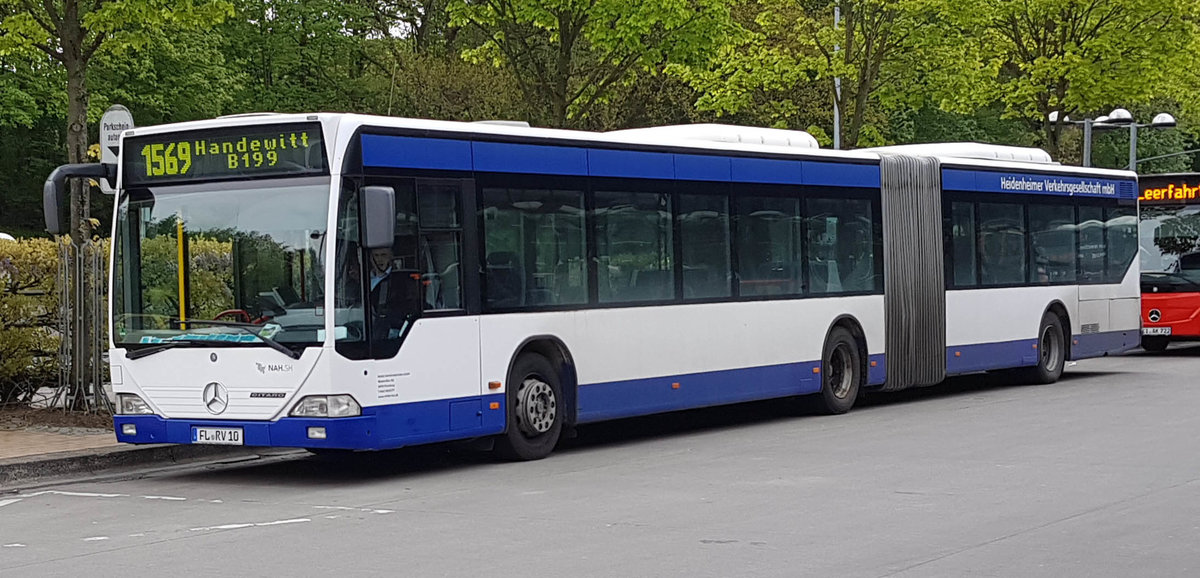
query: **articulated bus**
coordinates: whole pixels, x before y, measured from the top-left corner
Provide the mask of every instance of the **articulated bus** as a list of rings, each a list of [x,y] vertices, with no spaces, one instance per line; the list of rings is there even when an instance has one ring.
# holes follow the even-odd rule
[[[1142,347],[1148,351],[1163,351],[1174,341],[1200,341],[1200,173],[1151,175],[1141,176],[1139,235],[1142,295]]]
[[[242,116],[124,131],[118,165],[60,166],[46,182],[47,228],[61,234],[64,181],[85,176],[111,179],[116,192],[110,298],[112,384],[118,399],[115,432],[121,442],[304,447],[313,450],[375,450],[454,440],[478,440],[510,459],[542,459],[571,427],[596,421],[765,399],[806,396],[827,414],[847,412],[863,390],[896,390],[939,383],[948,375],[1011,369],[1015,381],[1056,382],[1068,360],[1122,353],[1140,342],[1136,221],[1137,179],[1133,173],[1060,166],[1039,150],[965,143],[892,147],[852,152],[821,150],[807,133],[715,125],[674,126],[599,133],[541,129],[502,123],[461,123],[337,114]]]

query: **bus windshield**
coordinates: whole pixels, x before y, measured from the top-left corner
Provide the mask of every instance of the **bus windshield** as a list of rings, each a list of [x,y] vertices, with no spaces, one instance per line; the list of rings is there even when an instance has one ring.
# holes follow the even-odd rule
[[[117,210],[113,315],[113,337],[117,346],[197,341],[213,345],[264,345],[263,341],[248,330],[216,324],[186,324],[187,318],[251,324],[260,335],[289,346],[315,345],[324,340],[324,243],[330,190],[328,176],[141,188],[123,191]]]
[[[1194,281],[1200,281],[1200,205],[1180,205],[1142,205],[1139,227],[1141,264],[1143,273],[1170,273],[1183,275]]]

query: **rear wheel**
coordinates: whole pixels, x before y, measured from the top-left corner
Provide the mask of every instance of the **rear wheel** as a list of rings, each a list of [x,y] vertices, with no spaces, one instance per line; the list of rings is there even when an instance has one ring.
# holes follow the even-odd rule
[[[1037,344],[1038,352],[1038,361],[1035,366],[1021,371],[1021,375],[1024,381],[1035,384],[1048,384],[1056,382],[1061,375],[1065,366],[1066,356],[1066,339],[1062,322],[1058,315],[1051,312],[1045,312],[1039,327]]]
[[[506,403],[507,431],[496,440],[495,451],[502,458],[521,461],[541,459],[549,455],[558,442],[562,430],[564,405],[559,373],[550,361],[538,354],[523,354],[515,361],[507,383]]]
[[[1148,352],[1160,352],[1165,350],[1169,344],[1169,339],[1161,336],[1144,336],[1141,340],[1141,347]]]
[[[841,414],[850,410],[855,403],[865,376],[863,370],[863,354],[850,331],[842,327],[835,327],[826,342],[822,359],[821,374],[822,384],[818,409],[826,414]]]

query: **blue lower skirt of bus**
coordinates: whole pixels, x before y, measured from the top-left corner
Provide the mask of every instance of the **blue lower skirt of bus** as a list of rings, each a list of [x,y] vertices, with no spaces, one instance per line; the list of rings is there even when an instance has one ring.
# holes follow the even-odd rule
[[[1034,366],[1038,361],[1037,338],[1011,341],[947,347],[947,375],[954,375],[1001,369]],[[1140,342],[1140,334],[1136,331],[1116,331],[1101,333],[1076,335],[1072,337],[1072,342],[1069,359],[1076,360],[1121,353],[1137,347]]]
[[[1089,334],[1074,335],[1071,349],[1071,359],[1075,360],[1117,354],[1132,350],[1140,345],[1141,336],[1139,330],[1131,330]]]
[[[283,418],[276,421],[165,419],[158,416],[117,415],[113,418],[118,441],[137,444],[156,443],[193,444],[193,428],[200,427],[241,429],[243,446],[262,446],[376,450],[470,438],[501,433],[504,429],[504,394],[488,396],[365,407],[361,416],[349,418]],[[309,427],[325,428],[325,439],[309,438]],[[136,435],[124,435],[124,424],[136,425]]]

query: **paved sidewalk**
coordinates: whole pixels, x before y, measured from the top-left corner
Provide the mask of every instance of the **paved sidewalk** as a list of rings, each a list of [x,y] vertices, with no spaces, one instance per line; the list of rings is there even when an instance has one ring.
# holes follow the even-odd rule
[[[0,431],[0,461],[64,452],[114,447],[120,447],[113,432],[100,430],[93,432],[64,432],[55,430],[79,428],[42,428],[36,429]]]
[[[50,482],[57,479],[132,470],[140,468],[170,466],[188,462],[234,458],[242,459],[262,452],[268,448],[237,447],[206,445],[169,445],[165,444],[137,445],[118,443],[112,431],[99,428],[62,427],[34,424],[21,427],[9,427],[0,430],[0,491]]]

